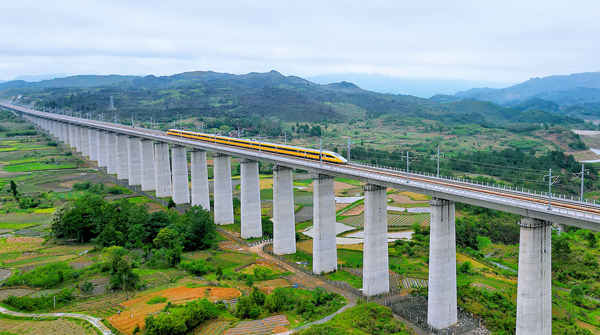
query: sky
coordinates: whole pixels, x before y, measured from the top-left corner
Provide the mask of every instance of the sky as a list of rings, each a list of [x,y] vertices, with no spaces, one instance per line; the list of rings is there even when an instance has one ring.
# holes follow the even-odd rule
[[[234,73],[262,72],[274,69],[284,74],[308,77],[326,74],[359,73],[408,78],[431,78],[516,83],[533,77],[581,72],[600,71],[600,1],[528,0],[446,1],[376,1],[287,1],[283,0],[239,1],[218,0],[168,1],[143,0],[117,1],[66,0],[44,1],[0,1],[0,80],[9,80],[19,76],[54,73],[69,74],[101,74],[166,75],[188,71],[205,70]]]

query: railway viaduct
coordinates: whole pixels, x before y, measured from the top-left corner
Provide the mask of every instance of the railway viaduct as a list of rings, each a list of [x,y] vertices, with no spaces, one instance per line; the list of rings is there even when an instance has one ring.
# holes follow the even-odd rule
[[[0,103],[2,107],[12,110],[106,169],[108,174],[116,174],[118,179],[127,180],[130,185],[140,185],[143,191],[155,191],[157,197],[171,197],[176,204],[192,203],[210,210],[207,164],[207,152],[211,152],[214,160],[214,218],[217,225],[233,223],[231,157],[241,158],[241,235],[245,239],[262,236],[258,161],[274,162],[273,189],[274,254],[296,253],[294,217],[293,169],[302,169],[314,173],[314,210],[313,273],[318,274],[335,271],[337,264],[333,178],[339,176],[364,181],[365,204],[363,282],[363,295],[372,296],[389,292],[386,188],[394,188],[432,195],[430,236],[428,322],[433,328],[442,329],[457,323],[456,249],[455,242],[455,202],[461,202],[521,215],[516,328],[519,335],[551,334],[552,311],[551,268],[551,224],[570,225],[597,231],[600,227],[600,206],[559,197],[552,198],[550,205],[547,196],[515,189],[499,188],[453,179],[356,164],[339,165],[168,136],[158,131],[37,111],[8,103]],[[187,160],[187,151],[191,151],[191,165]],[[191,172],[191,189],[188,182]]]

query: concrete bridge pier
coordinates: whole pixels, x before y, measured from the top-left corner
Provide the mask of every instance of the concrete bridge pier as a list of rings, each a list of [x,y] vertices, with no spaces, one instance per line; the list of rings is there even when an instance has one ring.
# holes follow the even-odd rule
[[[231,160],[230,156],[216,153],[213,157],[214,185],[214,217],[215,223],[219,225],[230,224],[234,223],[232,190],[231,171]]]
[[[156,197],[168,197],[172,196],[171,179],[171,170],[169,154],[169,147],[167,143],[159,143],[154,143],[154,169],[155,173]]]
[[[140,149],[141,156],[141,191],[151,191],[156,189],[155,175],[154,166],[154,144],[152,140],[147,140],[141,139],[141,151]]]
[[[337,270],[336,228],[335,202],[334,187],[334,177],[320,174],[313,179],[313,227],[314,231],[313,246],[313,273],[318,274],[331,272]]]
[[[516,335],[550,335],[552,331],[552,298],[551,275],[551,222],[525,217],[521,219],[520,226],[519,262],[518,273],[517,306]]]
[[[70,145],[70,139],[69,126],[67,123],[63,123],[62,126],[63,130],[64,138],[63,142],[68,145]]]
[[[386,188],[381,186],[370,184],[368,184],[363,187],[365,195],[364,230],[363,271],[363,294],[367,297],[389,292],[389,262],[387,236],[387,195]]]
[[[273,225],[273,253],[279,255],[288,254],[292,254],[296,252],[295,224],[293,182],[292,169],[278,165],[273,170]]]
[[[210,212],[209,184],[208,181],[208,172],[206,155],[206,151],[196,150],[191,152],[191,181],[192,185],[191,194],[191,206],[200,206]]]
[[[106,131],[100,130],[98,132],[98,166],[101,167],[107,167],[107,158],[108,138],[108,134]]]
[[[184,204],[190,202],[190,198],[188,178],[188,169],[186,148],[182,146],[174,146],[171,148],[172,180],[172,197],[175,204]]]
[[[117,155],[118,151],[118,147],[117,134],[109,132],[107,135],[107,174],[116,174],[118,170]]]
[[[77,126],[73,126],[75,127],[74,131],[75,135],[75,143],[74,145],[77,153],[82,153],[82,141],[81,137],[82,131],[81,127]]]
[[[428,324],[434,328],[439,329],[447,328],[457,322],[457,296],[456,271],[455,203],[451,201],[433,198],[430,203],[431,207],[430,234],[429,271],[428,296]]]
[[[129,185],[141,185],[141,175],[142,171],[141,166],[141,142],[140,138],[136,137],[130,137],[128,143],[128,175]]]
[[[76,131],[76,126],[70,124],[68,125],[69,133],[69,144],[71,148],[75,148],[76,146],[77,141],[76,136],[77,136]]]
[[[88,129],[89,149],[89,156],[90,160],[95,161],[99,160],[98,159],[98,138],[97,131],[94,129],[90,128]]]
[[[129,140],[127,135],[117,134],[117,175],[118,179],[129,179],[128,154],[128,144]]]
[[[89,128],[85,127],[80,127],[81,147],[81,152],[84,157],[88,157],[89,159],[90,154],[89,137],[88,132],[89,134]]]
[[[262,236],[261,206],[259,172],[259,166],[257,161],[249,160],[241,160],[241,237],[245,239]]]

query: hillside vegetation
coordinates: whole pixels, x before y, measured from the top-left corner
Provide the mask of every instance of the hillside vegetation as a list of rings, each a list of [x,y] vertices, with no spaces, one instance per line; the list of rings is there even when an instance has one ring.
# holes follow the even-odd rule
[[[342,82],[320,85],[296,76],[285,76],[276,71],[238,75],[205,71],[196,71],[161,77],[151,76],[140,77],[124,76],[76,76],[31,83],[16,81],[0,84],[0,95],[6,97],[22,95],[21,102],[35,105],[40,108],[61,109],[96,116],[107,111],[110,96],[113,96],[121,119],[130,120],[132,113],[138,120],[170,120],[177,116],[229,117],[239,119],[251,117],[261,118],[272,117],[285,121],[347,121],[357,118],[374,118],[384,115],[393,115],[459,123],[469,122],[492,127],[500,127],[517,123],[582,123],[582,120],[542,110],[533,115],[518,108],[510,108],[468,99],[456,101],[452,99],[441,101],[437,97],[425,99],[407,95],[383,94],[362,89],[349,82]]]

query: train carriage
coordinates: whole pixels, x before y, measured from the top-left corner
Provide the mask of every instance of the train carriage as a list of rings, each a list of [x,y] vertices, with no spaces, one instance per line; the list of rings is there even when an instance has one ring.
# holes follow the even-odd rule
[[[289,156],[320,161],[322,156],[322,161],[339,164],[344,164],[348,161],[337,153],[329,151],[321,151],[307,148],[271,143],[259,141],[222,136],[175,129],[168,129],[167,135],[202,141],[205,142],[222,144],[237,147],[259,151],[270,152]]]

